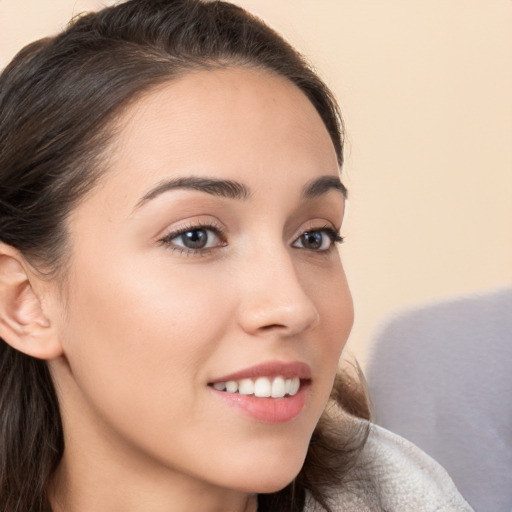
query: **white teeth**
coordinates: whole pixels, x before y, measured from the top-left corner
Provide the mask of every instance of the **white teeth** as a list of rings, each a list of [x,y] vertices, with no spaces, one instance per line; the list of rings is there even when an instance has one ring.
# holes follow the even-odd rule
[[[300,387],[300,379],[297,377],[293,377],[295,378],[291,379],[291,383],[289,393],[291,396],[295,395],[298,391]]]
[[[255,381],[254,388],[254,395],[257,397],[271,397],[271,383],[269,379],[265,377],[260,377]]]
[[[285,396],[285,381],[283,377],[276,377],[273,382],[272,384],[271,395],[273,398],[280,398]]]
[[[266,377],[259,377],[254,381],[251,379],[242,379],[239,381],[218,382],[213,384],[214,389],[221,391],[225,391],[229,393],[238,393],[242,395],[253,395],[257,397],[264,397],[281,398],[287,395],[294,396],[298,391],[300,387],[300,380],[298,376],[290,379],[285,379],[281,375],[273,379]]]
[[[238,390],[238,383],[235,381],[230,381],[226,382],[226,391],[229,393],[236,393]]]
[[[239,381],[238,390],[240,394],[245,395],[250,395],[254,394],[254,382],[250,379],[243,379]]]

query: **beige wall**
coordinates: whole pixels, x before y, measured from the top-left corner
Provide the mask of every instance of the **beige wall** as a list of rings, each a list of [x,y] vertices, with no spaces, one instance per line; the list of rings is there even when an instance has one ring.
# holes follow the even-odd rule
[[[348,241],[342,250],[356,305],[356,322],[351,341],[351,350],[364,360],[368,342],[381,322],[394,311],[419,303],[501,286],[512,281],[512,0],[238,0],[239,4],[252,9],[285,34],[311,58],[339,97],[347,124],[349,140],[345,178],[350,191],[350,203],[344,235]],[[23,43],[62,27],[71,16],[102,3],[92,0],[0,0],[0,65],[4,65]]]

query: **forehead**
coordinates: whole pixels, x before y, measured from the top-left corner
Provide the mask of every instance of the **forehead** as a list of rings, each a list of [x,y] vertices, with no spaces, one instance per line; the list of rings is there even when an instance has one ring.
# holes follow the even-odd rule
[[[303,92],[286,79],[272,73],[250,68],[233,67],[214,70],[191,72],[178,79],[155,88],[136,101],[118,120],[118,130],[108,156],[109,168],[106,178],[108,184],[123,188],[123,194],[134,198],[161,179],[170,177],[176,173],[208,176],[241,181],[253,190],[283,180],[291,187],[296,182],[298,190],[316,174],[338,174],[336,155],[329,135],[318,113]]]

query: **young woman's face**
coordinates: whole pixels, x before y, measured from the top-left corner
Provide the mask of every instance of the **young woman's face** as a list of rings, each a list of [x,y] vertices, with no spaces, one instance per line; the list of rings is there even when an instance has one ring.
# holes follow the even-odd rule
[[[51,362],[61,401],[68,453],[101,460],[101,468],[136,467],[140,474],[165,475],[194,483],[251,492],[271,492],[283,487],[300,471],[312,433],[328,399],[339,358],[353,321],[352,302],[335,241],[343,219],[344,201],[333,144],[317,112],[301,91],[281,77],[252,69],[230,68],[222,70],[195,72],[147,94],[122,115],[121,128],[108,155],[108,169],[103,179],[70,216],[71,265],[67,283],[68,293],[58,325],[64,358]]]

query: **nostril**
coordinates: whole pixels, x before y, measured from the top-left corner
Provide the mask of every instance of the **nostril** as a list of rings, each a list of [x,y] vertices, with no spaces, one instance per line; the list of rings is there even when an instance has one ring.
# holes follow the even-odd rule
[[[269,324],[271,325],[266,325],[261,327],[262,330],[270,330],[275,329],[284,328],[285,326],[281,324]]]

